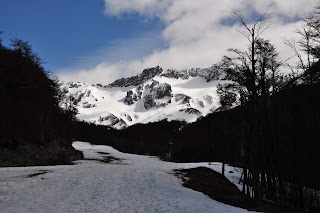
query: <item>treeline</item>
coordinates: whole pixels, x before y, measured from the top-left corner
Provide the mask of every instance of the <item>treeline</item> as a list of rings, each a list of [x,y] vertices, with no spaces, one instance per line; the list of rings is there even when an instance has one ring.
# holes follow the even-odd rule
[[[75,118],[75,113],[74,109],[62,109],[60,105],[64,98],[60,90],[60,86],[57,78],[50,77],[48,73],[42,65],[42,62],[39,56],[33,52],[29,43],[18,39],[13,39],[11,42],[11,48],[5,46],[0,42],[0,143],[0,166],[14,166],[35,165],[60,164],[71,163],[72,159],[77,159],[81,157],[81,153],[76,152],[71,145],[71,140],[69,132],[70,124]]]
[[[158,122],[145,124],[137,124],[122,130],[118,130],[108,127],[85,122],[74,122],[71,128],[70,133],[74,140],[87,141],[95,144],[108,145],[112,146],[120,151],[129,153],[158,156],[162,158],[167,158],[167,156],[173,148],[172,144],[179,133],[179,131],[186,122],[174,121],[169,122],[164,120]]]
[[[243,193],[257,200],[266,199],[293,206],[301,212],[308,211],[315,206],[319,208],[319,194],[316,190],[306,188],[309,186],[314,187],[316,183],[309,179],[315,175],[305,170],[309,161],[304,158],[317,159],[311,149],[318,146],[311,136],[316,136],[316,132],[319,128],[319,104],[317,100],[313,100],[318,94],[320,80],[319,76],[320,24],[320,6],[316,11],[315,16],[306,18],[298,33],[303,37],[296,44],[294,40],[288,40],[284,41],[293,51],[298,60],[298,64],[293,66],[284,61],[279,59],[277,51],[270,41],[262,38],[262,33],[271,26],[268,22],[269,15],[265,13],[258,17],[251,23],[247,23],[245,17],[241,14],[236,12],[232,13],[244,28],[238,31],[247,38],[249,44],[247,50],[229,49],[231,56],[224,56],[219,65],[232,83],[220,85],[218,89],[223,107],[230,106],[236,101],[243,107],[241,122],[236,125],[238,132],[238,140],[242,140],[238,151],[243,170]],[[230,121],[225,118],[221,125],[224,126],[222,142],[230,136],[230,129],[226,127]],[[298,93],[293,96],[283,91],[296,86],[297,85],[305,85],[308,89],[301,86],[300,90],[305,92],[303,97],[296,88],[289,90]],[[284,75],[279,69],[286,66],[293,72],[289,75]],[[222,147],[222,153],[230,153],[229,140]],[[300,47],[306,55],[306,61],[299,51]]]

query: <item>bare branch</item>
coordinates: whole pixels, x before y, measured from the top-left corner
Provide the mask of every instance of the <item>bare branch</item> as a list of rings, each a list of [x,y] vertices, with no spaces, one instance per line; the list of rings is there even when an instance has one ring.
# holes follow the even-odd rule
[[[305,71],[306,69],[306,67],[304,63],[301,55],[298,50],[296,46],[296,43],[294,39],[291,40],[291,41],[285,38],[284,40],[284,44],[288,46],[288,47],[296,54],[294,55],[298,57],[301,68]]]
[[[243,32],[237,29],[235,30],[247,38],[248,41],[251,42],[250,36]]]
[[[265,27],[263,30],[261,30],[262,31],[257,33],[258,36],[257,37],[259,37],[265,30],[269,29],[273,25],[273,23],[268,24],[268,26]],[[260,31],[260,30],[259,31]]]
[[[251,29],[241,13],[235,11],[231,11],[231,14],[238,20],[240,24],[244,26],[247,32],[247,33],[244,32],[240,30],[236,30],[243,35],[248,39],[250,43],[254,41],[257,37],[258,39],[262,33],[266,30],[270,28],[273,24],[274,23],[270,23],[266,26],[265,26],[267,18],[268,20],[270,16],[270,14],[267,9],[267,11],[260,15],[258,19],[256,19],[252,18],[253,25]]]
[[[232,15],[237,19],[238,19],[241,24],[250,32],[251,32],[251,31],[244,20],[243,16],[241,16],[243,15],[235,11],[231,11]]]

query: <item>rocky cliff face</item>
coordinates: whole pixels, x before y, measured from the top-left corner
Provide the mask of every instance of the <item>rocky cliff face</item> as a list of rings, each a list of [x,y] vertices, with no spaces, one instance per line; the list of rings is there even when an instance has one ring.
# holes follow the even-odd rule
[[[135,76],[133,76],[129,78],[122,78],[110,84],[109,85],[109,86],[114,87],[123,87],[134,86],[138,86],[142,83],[162,73],[164,71],[158,65],[157,67],[145,69],[142,73]]]
[[[206,79],[207,82],[219,80],[219,79],[221,76],[221,71],[218,67],[214,66],[213,66],[209,68],[199,69],[201,68],[193,68],[188,70],[184,70],[178,71],[174,69],[170,69],[160,75],[162,76],[170,78],[181,79],[188,79],[191,77],[201,77],[205,79]]]
[[[110,113],[109,115],[102,117],[101,115],[98,120],[98,124],[102,124],[108,126],[112,126],[120,129],[125,127],[127,126],[125,121],[124,120],[120,118],[120,119],[114,115]]]
[[[154,107],[158,108],[161,107],[165,107],[168,105],[167,104],[171,103],[172,91],[171,87],[169,84],[165,83],[161,83],[161,84],[157,81],[153,81],[151,85],[147,85],[146,88],[143,99],[145,109],[148,110]]]

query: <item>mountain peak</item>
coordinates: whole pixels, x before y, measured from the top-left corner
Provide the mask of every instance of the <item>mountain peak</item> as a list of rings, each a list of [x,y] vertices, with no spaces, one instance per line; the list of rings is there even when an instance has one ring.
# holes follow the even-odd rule
[[[110,84],[109,85],[109,86],[114,87],[124,87],[133,86],[137,86],[151,79],[157,75],[161,74],[163,71],[164,70],[160,67],[158,66],[156,67],[144,69],[142,73],[128,78],[122,78],[117,80]]]

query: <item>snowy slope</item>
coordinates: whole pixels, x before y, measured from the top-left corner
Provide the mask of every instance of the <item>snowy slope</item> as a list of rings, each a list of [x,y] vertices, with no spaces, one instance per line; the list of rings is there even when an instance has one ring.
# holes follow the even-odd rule
[[[219,83],[223,82],[223,76],[216,67],[204,69],[195,69],[179,71],[173,70],[162,71],[160,67],[145,69],[141,74],[125,79],[120,79],[107,86],[97,85],[81,82],[76,83],[70,82],[65,85],[63,89],[67,95],[73,96],[79,112],[78,117],[80,120],[121,128],[129,126],[138,123],[146,123],[153,122],[165,119],[172,120],[183,120],[187,122],[195,122],[199,117],[204,116],[220,107],[219,98],[216,91]]]
[[[7,168],[0,168],[0,208],[2,213],[21,212],[57,213],[74,212],[78,213],[87,212],[119,212],[123,213],[128,212],[181,212],[186,213],[190,212],[239,213],[248,211],[218,202],[199,192],[183,187],[181,182],[178,178],[171,174],[173,169],[188,168],[203,166],[216,170],[221,171],[220,165],[216,163],[194,163],[180,164],[169,162],[164,162],[154,157],[128,154],[122,153],[108,146],[95,146],[81,142],[75,142],[74,147],[84,152],[85,157],[93,160],[77,161],[75,165],[61,166],[33,167]],[[229,180],[238,181],[240,170],[227,165],[226,169]],[[102,159],[108,155],[122,160],[109,163],[102,163],[93,159]]]

